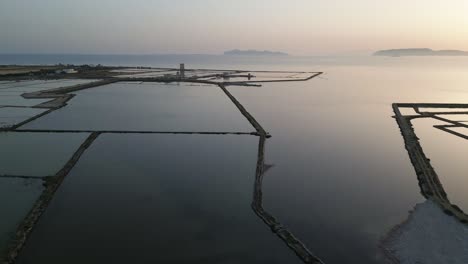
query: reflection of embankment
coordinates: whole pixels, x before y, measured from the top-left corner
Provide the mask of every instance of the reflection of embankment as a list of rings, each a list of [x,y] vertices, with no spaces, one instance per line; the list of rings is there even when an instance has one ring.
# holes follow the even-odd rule
[[[265,171],[264,156],[264,147],[266,139],[270,137],[268,133],[242,105],[226,88],[227,85],[243,85],[248,86],[256,81],[234,82],[218,82],[196,79],[198,78],[185,79],[170,77],[162,77],[158,78],[132,78],[128,81],[163,82],[179,82],[202,83],[216,85],[224,92],[255,129],[255,132],[244,132],[230,131],[222,132],[200,131],[143,131],[121,130],[98,130],[88,129],[68,130],[46,129],[22,129],[21,127],[56,110],[66,106],[68,101],[74,96],[71,92],[92,88],[112,83],[126,81],[122,78],[103,78],[103,80],[78,85],[22,94],[25,99],[51,99],[50,101],[31,107],[49,109],[44,112],[5,128],[1,128],[0,131],[20,133],[52,133],[56,134],[71,133],[84,133],[89,135],[61,170],[54,175],[40,178],[35,178],[44,180],[45,189],[28,214],[16,230],[15,235],[8,248],[7,256],[4,263],[14,263],[35,225],[48,206],[58,188],[86,150],[91,146],[98,136],[105,134],[192,134],[215,135],[253,135],[259,137],[259,148],[252,206],[253,210],[300,258],[305,263],[319,264],[323,262],[315,256],[290,232],[270,214],[262,208],[262,194],[261,187],[263,175]],[[272,82],[307,81],[321,74],[321,73],[300,73],[308,75],[304,78],[295,78],[275,80],[262,80],[256,82]],[[26,175],[0,175],[0,177],[17,178],[31,178]],[[92,75],[93,78],[102,77]],[[277,72],[281,73],[292,73],[290,72]]]
[[[437,204],[431,200],[428,200],[415,206],[408,219],[403,223],[394,228],[382,242],[381,248],[393,263],[410,264],[418,263],[431,264],[449,263],[456,264],[463,264],[468,263],[468,226],[461,223],[454,218],[447,215],[442,212]]]
[[[266,167],[264,160],[265,160],[265,153],[264,153],[266,137],[261,134],[259,142],[258,157],[252,205],[252,208],[257,215],[263,220],[266,225],[268,225],[275,234],[286,243],[286,245],[294,251],[296,255],[300,257],[305,263],[319,264],[323,262],[316,256],[297,238],[273,216],[268,212],[264,210],[262,203],[263,199],[262,186],[262,182]]]
[[[44,184],[46,188],[38,199],[29,213],[17,229],[14,240],[10,244],[5,262],[6,263],[14,263],[19,253],[25,244],[28,237],[37,222],[46,209],[51,200],[65,178],[76,164],[83,154],[97,138],[101,134],[97,132],[93,132],[88,137],[81,145],[61,170],[56,173],[53,177],[44,178],[45,183]]]
[[[233,95],[226,89],[225,85],[219,84],[220,87],[257,131],[257,135],[259,136],[259,141],[257,163],[254,187],[253,200],[251,205],[253,210],[276,235],[285,242],[288,247],[293,250],[296,255],[305,263],[320,264],[324,264],[321,260],[307,249],[307,247],[279,222],[276,218],[263,209],[262,200],[263,195],[262,190],[262,182],[265,171],[266,173],[265,154],[265,145],[267,138],[271,137],[270,135]]]
[[[458,206],[451,204],[442,184],[439,177],[426,156],[415,133],[411,120],[415,118],[432,118],[449,123],[451,127],[457,127],[468,128],[468,125],[461,122],[441,117],[441,115],[459,115],[466,114],[468,109],[468,104],[393,104],[393,109],[395,113],[395,117],[400,128],[405,144],[405,146],[417,175],[421,192],[424,197],[433,201],[441,207],[445,213],[455,216],[460,222],[468,223],[468,215],[463,212]],[[414,114],[410,115],[402,115],[400,108],[408,108],[414,110]],[[437,111],[421,111],[421,108],[437,109]],[[446,108],[451,110],[441,110]],[[435,126],[443,131],[440,127]],[[462,111],[456,111],[457,109]]]

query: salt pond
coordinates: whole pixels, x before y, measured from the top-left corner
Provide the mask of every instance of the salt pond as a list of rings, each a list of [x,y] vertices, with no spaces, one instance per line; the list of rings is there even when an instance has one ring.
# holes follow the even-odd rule
[[[82,129],[105,130],[125,130],[182,131],[236,132],[251,132],[255,130],[218,86],[195,85],[185,84],[156,84],[152,83],[146,84],[117,83],[103,86],[78,92],[76,97],[68,103],[69,105],[27,125],[23,128],[34,129]]]
[[[7,248],[8,243],[13,239],[17,228],[23,219],[28,213],[37,199],[38,199],[43,189],[42,180],[28,179],[0,178],[0,210],[1,214],[0,229],[0,259],[3,258]]]
[[[83,133],[79,134],[73,133],[62,134],[42,133],[30,133],[2,132],[0,135],[0,175],[33,176],[42,177],[55,175],[66,163],[86,138],[87,134]]]
[[[101,263],[105,262],[125,263],[300,263],[299,259],[270,230],[255,214],[250,207],[257,160],[258,138],[252,136],[158,135],[101,135],[85,154],[65,180],[46,212],[37,224],[17,263]]]

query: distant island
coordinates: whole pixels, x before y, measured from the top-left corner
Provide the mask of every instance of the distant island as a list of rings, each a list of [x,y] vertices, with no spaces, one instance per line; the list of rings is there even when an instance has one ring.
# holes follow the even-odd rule
[[[373,54],[375,56],[390,56],[394,57],[405,56],[468,56],[468,52],[464,51],[456,50],[434,50],[426,48],[411,48],[409,49],[398,49],[382,50],[378,51]]]
[[[235,50],[226,51],[225,50],[224,55],[234,55],[253,56],[289,56],[287,53],[271,51],[266,50],[262,51],[254,50],[243,50],[233,49]]]

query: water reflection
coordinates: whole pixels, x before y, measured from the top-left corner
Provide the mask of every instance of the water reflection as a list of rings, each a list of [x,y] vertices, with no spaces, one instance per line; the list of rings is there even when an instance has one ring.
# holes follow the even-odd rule
[[[459,222],[467,222],[467,216],[457,205],[451,204],[445,189],[426,155],[413,128],[414,120],[423,120],[442,122],[444,123],[435,126],[432,122],[430,129],[438,129],[451,135],[466,139],[466,135],[452,130],[458,128],[467,126],[460,119],[462,115],[466,115],[468,106],[464,104],[393,104],[396,119],[405,142],[405,146],[417,175],[421,192],[428,200],[415,206],[414,210],[410,212],[408,219],[393,228],[381,242],[381,247],[384,253],[392,263],[465,263],[468,259],[466,252],[468,226]]]
[[[254,189],[252,205],[252,208],[257,215],[262,219],[265,224],[271,228],[272,232],[276,234],[280,239],[284,241],[289,248],[305,263],[314,263],[318,264],[323,262],[316,256],[297,238],[284,226],[272,215],[263,208],[263,199],[262,186],[263,178],[266,172],[274,166],[265,163],[265,150],[266,138],[260,135],[259,139],[258,156]]]
[[[443,208],[444,212],[450,215],[454,215],[457,219],[464,223],[468,223],[468,215],[456,205],[451,203],[438,175],[431,164],[430,159],[427,158],[416,134],[413,128],[412,120],[418,118],[430,118],[447,123],[443,125],[434,125],[434,127],[452,135],[468,140],[468,136],[451,129],[462,128],[468,128],[468,124],[443,115],[450,115],[455,116],[468,114],[468,104],[394,104],[393,106],[397,121],[399,125],[405,142],[405,146],[418,177],[421,192],[426,198],[430,199],[438,204]],[[401,113],[400,108],[410,108],[414,110],[415,114],[405,115]],[[422,108],[429,108],[433,111],[423,111]]]
[[[253,136],[213,135],[177,135],[103,134],[88,149],[61,185],[48,207],[37,223],[16,263],[100,263],[110,261],[114,263],[142,262],[147,263],[217,263],[221,262],[252,263],[297,263],[302,261],[282,241],[274,237],[249,206],[252,202],[252,190],[258,165],[259,149],[263,150],[264,140],[259,144],[258,138]],[[291,234],[277,227],[277,235],[285,236]]]

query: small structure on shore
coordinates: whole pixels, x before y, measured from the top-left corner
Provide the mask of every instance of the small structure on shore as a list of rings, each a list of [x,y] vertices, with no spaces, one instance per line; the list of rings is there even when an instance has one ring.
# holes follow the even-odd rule
[[[180,77],[183,78],[185,77],[185,65],[186,64],[182,63],[180,65],[180,72],[179,70],[180,74]]]

